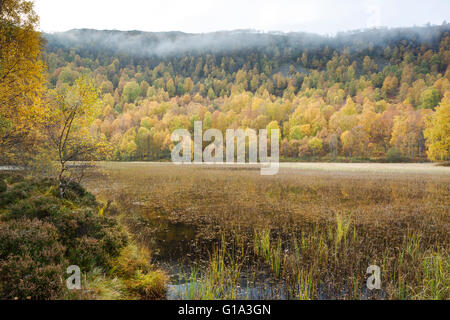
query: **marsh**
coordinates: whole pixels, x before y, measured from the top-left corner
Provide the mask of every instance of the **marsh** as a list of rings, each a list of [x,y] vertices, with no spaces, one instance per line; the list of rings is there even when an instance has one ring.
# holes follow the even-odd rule
[[[85,181],[86,187],[102,201],[112,200],[117,204],[126,224],[141,244],[152,251],[152,262],[169,272],[172,280],[168,297],[195,299],[224,298],[281,299],[382,299],[449,298],[449,214],[450,168],[428,164],[360,164],[296,163],[281,163],[279,174],[272,176],[261,176],[255,165],[176,165],[169,163],[123,163],[103,162],[96,165]],[[366,286],[366,270],[369,265],[378,265],[381,269],[381,290],[368,290]]]

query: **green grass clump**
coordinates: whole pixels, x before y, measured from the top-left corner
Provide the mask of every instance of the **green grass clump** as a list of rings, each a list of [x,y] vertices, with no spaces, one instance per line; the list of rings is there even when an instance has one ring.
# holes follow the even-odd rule
[[[111,300],[134,299],[129,294],[123,280],[116,277],[112,277],[107,274],[100,268],[95,268],[84,275],[82,282],[82,291],[74,290],[67,293],[65,299],[76,300]]]
[[[133,277],[138,270],[141,272],[146,272],[150,270],[150,254],[147,249],[143,248],[139,248],[136,244],[131,243],[125,247],[121,249],[120,255],[114,259],[113,264],[114,266],[111,271],[113,275],[125,278],[129,278]]]
[[[125,281],[128,290],[132,293],[137,294],[140,298],[145,299],[163,299],[166,297],[168,277],[166,273],[160,270],[154,270],[146,273],[142,273],[139,271],[130,279]]]
[[[122,248],[120,254],[112,263],[113,267],[111,271],[111,276],[122,278],[126,289],[125,289],[129,294],[134,295],[141,299],[162,299],[166,297],[168,279],[168,275],[164,272],[160,270],[155,270],[150,263],[150,254],[148,250],[133,243],[129,243],[126,247]]]
[[[313,272],[312,268],[307,272],[306,272],[302,270],[299,271],[297,276],[298,290],[298,298],[301,300],[310,300],[314,298],[314,291],[313,276]]]
[[[192,267],[189,274],[183,277],[188,281],[179,284],[179,293],[180,299],[195,300],[230,299],[237,299],[240,295],[239,283],[243,266],[243,259],[245,252],[239,247],[228,248],[223,234],[219,244],[214,246],[207,266],[201,270]]]
[[[423,274],[421,290],[417,296],[417,298],[423,299],[446,300],[450,298],[450,279],[448,275],[448,271],[450,268],[450,257],[439,252],[435,252],[426,255],[423,259],[422,264],[422,272]]]
[[[255,231],[254,236],[254,253],[256,256],[260,256],[271,269],[274,274],[277,278],[281,276],[281,269],[284,259],[284,255],[282,250],[281,239],[278,239],[277,245],[271,245],[270,234],[270,229],[265,229],[259,232]]]

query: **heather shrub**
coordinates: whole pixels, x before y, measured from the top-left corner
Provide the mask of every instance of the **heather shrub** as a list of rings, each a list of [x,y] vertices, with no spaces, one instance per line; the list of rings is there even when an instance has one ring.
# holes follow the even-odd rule
[[[4,223],[0,225],[0,297],[4,299],[53,299],[58,297],[64,292],[64,284],[62,280],[64,273],[64,267],[68,264],[64,256],[65,249],[58,240],[58,233],[55,227],[49,223],[43,222],[36,219],[31,220],[27,219],[12,220],[7,224]]]
[[[83,270],[88,270],[96,266],[100,266],[109,270],[111,259],[119,254],[121,248],[127,244],[127,235],[113,218],[99,216],[91,208],[75,209],[67,213],[52,217],[52,219],[47,219],[58,229],[60,236],[60,240],[67,249],[67,256],[70,262],[80,266]]]
[[[89,272],[97,267],[107,271],[111,268],[111,264],[127,243],[127,235],[115,218],[100,215],[97,203],[94,196],[83,189],[79,184],[72,183],[67,186],[65,198],[60,200],[56,181],[52,179],[28,179],[11,184],[6,191],[0,194],[0,298],[13,299],[52,299],[67,296],[63,280],[66,276],[65,269],[68,265],[78,265],[83,273]]]
[[[38,196],[26,198],[17,202],[10,206],[9,211],[5,218],[18,218],[25,217],[31,219],[35,218],[52,220],[52,218],[62,215],[68,212],[68,210],[61,206],[61,201],[56,198],[43,195],[36,195]]]
[[[118,255],[121,248],[126,245],[127,239],[126,234],[117,228],[102,231],[104,235],[102,238],[101,233],[91,236],[84,235],[71,239],[67,244],[67,257],[70,263],[78,265],[83,270],[89,270],[96,266],[98,266],[107,269],[111,268],[111,260]]]
[[[67,248],[66,255],[71,264],[74,264],[79,266],[83,272],[89,270],[95,266],[101,266],[103,261],[102,257],[104,253],[100,245],[99,240],[91,237],[84,236],[82,237],[73,239],[70,247]]]

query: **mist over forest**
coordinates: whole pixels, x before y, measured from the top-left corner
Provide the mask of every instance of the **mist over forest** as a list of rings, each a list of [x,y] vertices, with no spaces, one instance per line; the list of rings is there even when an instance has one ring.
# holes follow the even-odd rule
[[[325,36],[311,33],[297,32],[284,33],[280,32],[262,32],[254,30],[240,30],[193,34],[175,31],[171,32],[156,32],[76,29],[65,32],[43,34],[48,41],[47,47],[51,50],[55,48],[71,48],[77,50],[102,51],[107,50],[112,54],[129,54],[133,56],[142,57],[180,55],[188,53],[194,54],[211,53],[221,54],[244,50],[255,50],[270,53],[276,49],[281,50],[286,49],[296,51],[316,49],[327,46],[331,49],[339,49],[348,48],[353,51],[358,51],[376,47],[381,47],[401,41],[411,44],[424,43],[436,47],[442,32],[450,30],[449,24],[444,23],[440,26],[431,26],[392,29],[386,28],[379,28],[342,32],[334,36]]]

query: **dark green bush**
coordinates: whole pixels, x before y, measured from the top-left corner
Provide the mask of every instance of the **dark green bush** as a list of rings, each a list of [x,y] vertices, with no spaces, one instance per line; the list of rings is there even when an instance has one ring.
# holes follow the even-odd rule
[[[92,194],[88,192],[78,183],[71,181],[66,184],[65,195],[64,194],[65,199],[67,199],[74,202],[74,203],[88,205],[93,206],[97,205],[96,199],[95,198]]]
[[[98,263],[102,258],[104,256],[103,251],[97,239],[90,237],[86,236],[74,239],[71,247],[69,247],[66,254],[68,258],[71,263],[79,266],[83,270],[89,270],[95,266],[102,265]]]
[[[8,213],[7,218],[17,218],[26,217],[30,219],[34,218],[43,219],[49,219],[50,221],[54,218],[60,215],[67,213],[69,210],[66,208],[62,207],[60,199],[50,196],[41,195],[37,195],[34,197],[30,197],[22,200],[10,206],[9,215]]]
[[[386,160],[389,162],[402,162],[404,159],[402,153],[397,148],[393,147],[391,147],[387,152],[386,156]]]
[[[48,223],[37,220],[21,219],[11,221],[7,224],[0,225],[0,297],[4,299],[53,299],[61,296],[64,290],[64,284],[62,280],[64,273],[64,267],[68,265],[64,255],[64,247],[58,242],[58,233],[55,227]]]
[[[24,175],[20,173],[10,172],[7,172],[3,173],[3,176],[8,184],[15,184],[15,183],[24,181]]]
[[[59,235],[59,240],[67,249],[67,256],[71,264],[78,265],[86,270],[96,266],[108,267],[108,262],[115,256],[119,254],[119,250],[126,244],[127,240],[126,234],[122,231],[114,218],[99,216],[96,208],[85,207],[77,208],[69,208],[63,205],[67,204],[67,200],[62,200],[51,195],[44,195],[40,194],[19,201],[9,206],[9,209],[3,217],[7,220],[25,218],[31,219],[36,218],[49,223],[55,226]],[[89,245],[95,243],[95,247]]]
[[[27,197],[32,188],[32,186],[26,183],[21,182],[21,183],[14,184],[12,187],[8,188],[7,192],[0,193],[0,207],[3,206],[16,202]]]
[[[67,257],[71,263],[80,266],[83,270],[88,270],[96,266],[109,267],[109,262],[111,258],[118,255],[120,249],[126,244],[127,240],[126,234],[120,228],[115,219],[98,215],[97,210],[87,207],[72,209],[63,206],[64,201],[52,196],[48,196],[38,195],[39,196],[29,198],[22,200],[17,203],[10,206],[10,210],[5,215],[5,219],[16,219],[25,217],[30,219],[37,218],[49,223],[56,227],[59,235],[59,240],[67,249]]]
[[[7,190],[7,186],[6,182],[2,179],[0,179],[0,193],[2,193],[6,191]]]
[[[118,255],[121,248],[126,245],[127,241],[126,233],[122,230],[115,219],[107,217],[99,217],[93,210],[87,209],[82,210],[73,210],[66,214],[57,216],[51,220],[58,230],[60,235],[60,240],[67,248],[67,256],[71,264],[75,264],[88,270],[95,266],[100,266],[104,268],[110,268],[109,264],[112,258]]]

